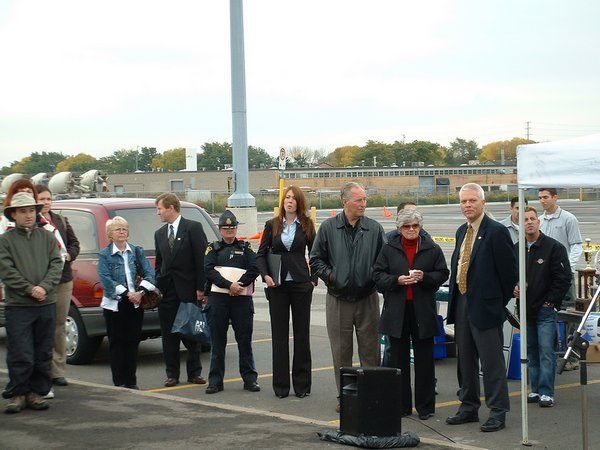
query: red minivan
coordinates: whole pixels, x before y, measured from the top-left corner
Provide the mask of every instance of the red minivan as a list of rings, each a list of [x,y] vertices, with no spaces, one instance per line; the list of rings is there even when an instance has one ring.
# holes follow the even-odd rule
[[[74,283],[71,304],[67,319],[67,363],[72,364],[85,364],[92,361],[102,340],[107,333],[101,305],[102,291],[97,271],[98,252],[109,244],[104,225],[107,220],[117,215],[125,218],[129,224],[130,242],[143,247],[146,255],[153,266],[155,257],[154,240],[154,232],[163,225],[157,216],[154,199],[128,198],[88,198],[72,200],[58,200],[53,202],[52,210],[67,217],[80,242],[81,251],[73,266]],[[204,229],[208,243],[219,239],[218,229],[206,211],[193,203],[181,202],[181,216],[200,222]],[[152,338],[161,336],[157,310],[147,310],[144,315],[143,330],[143,338]],[[0,293],[0,326],[4,326],[4,306],[3,297]]]

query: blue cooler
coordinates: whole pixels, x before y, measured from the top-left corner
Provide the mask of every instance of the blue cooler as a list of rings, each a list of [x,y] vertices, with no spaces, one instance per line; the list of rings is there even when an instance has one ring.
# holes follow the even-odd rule
[[[443,316],[437,315],[439,330],[439,334],[434,337],[434,359],[445,359],[447,356],[446,341]]]
[[[520,344],[520,334],[516,332],[513,336],[508,369],[507,377],[508,379],[521,380]]]

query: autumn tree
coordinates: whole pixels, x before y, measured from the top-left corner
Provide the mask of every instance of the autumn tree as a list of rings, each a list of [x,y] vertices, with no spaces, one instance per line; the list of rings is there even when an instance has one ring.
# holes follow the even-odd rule
[[[56,165],[56,172],[70,171],[73,172],[85,172],[85,171],[98,168],[98,161],[93,156],[83,153],[79,153],[79,154],[68,158],[62,161]]]
[[[185,161],[185,148],[177,148],[173,149],[167,150],[153,158],[151,165],[154,170],[169,171],[183,170],[186,166]]]
[[[535,143],[535,141],[517,137],[512,138],[514,139],[509,140],[492,142],[483,146],[482,150],[479,156],[480,163],[484,163],[490,161],[500,161],[502,158],[502,152],[504,152],[504,160],[512,160],[516,159],[516,149],[518,145]]]
[[[345,146],[343,147],[338,147],[331,153],[324,158],[324,162],[325,162],[335,167],[344,167],[349,166],[356,165],[355,161],[359,158],[357,158],[362,149],[358,146]]]
[[[324,157],[324,152],[322,149],[316,150],[311,149],[307,147],[294,146],[289,149],[288,153],[291,160],[291,167],[309,167],[319,165],[323,161]]]

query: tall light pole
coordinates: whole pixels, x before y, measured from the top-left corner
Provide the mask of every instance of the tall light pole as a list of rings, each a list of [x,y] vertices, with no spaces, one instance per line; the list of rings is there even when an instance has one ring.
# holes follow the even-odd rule
[[[255,204],[255,199],[249,192],[248,153],[246,113],[246,95],[243,16],[242,0],[230,0],[230,25],[231,47],[231,70],[233,150],[233,193],[228,199],[228,208],[232,210],[241,223],[240,234],[253,235],[257,232],[257,212]]]
[[[242,0],[230,0],[230,25],[231,47],[231,71],[233,150],[233,182],[234,192],[228,199],[228,206],[239,207],[255,207],[255,199],[249,192],[248,157],[246,110],[245,58],[244,49],[243,10]]]

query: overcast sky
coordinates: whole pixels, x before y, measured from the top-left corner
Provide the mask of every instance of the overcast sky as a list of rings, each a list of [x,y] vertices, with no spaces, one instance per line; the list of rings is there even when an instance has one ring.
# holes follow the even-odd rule
[[[481,146],[494,141],[526,136],[526,122],[530,122],[530,137],[540,142],[600,132],[600,3],[596,0],[411,1],[389,0],[245,0],[244,9],[247,99],[248,143],[276,155],[280,147],[302,146],[329,152],[343,145],[363,145],[369,138],[386,142],[424,140],[446,145],[458,137],[474,140]],[[199,147],[205,142],[232,141],[230,80],[229,7],[228,0],[105,0],[98,2],[79,0],[1,0],[0,9],[0,168],[35,151],[57,152],[72,155],[82,152],[101,158],[117,150],[148,146],[162,151],[178,147]]]

